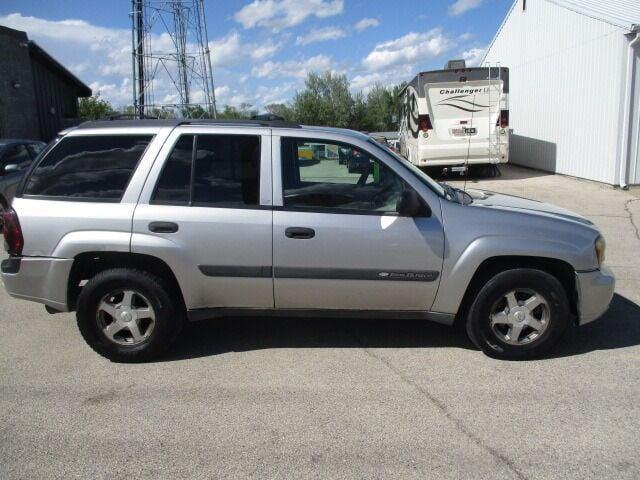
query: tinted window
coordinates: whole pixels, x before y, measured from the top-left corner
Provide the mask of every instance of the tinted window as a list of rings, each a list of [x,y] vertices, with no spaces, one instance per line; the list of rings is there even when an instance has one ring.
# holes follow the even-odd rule
[[[193,200],[194,204],[217,204],[231,206],[258,205],[259,189],[260,144],[258,136],[197,135],[197,149],[194,178]]]
[[[10,165],[14,164],[22,167],[31,160],[28,152],[24,144],[19,144],[17,145],[13,145],[7,148],[1,160],[2,166]]]
[[[389,212],[396,212],[396,204],[405,188],[404,182],[393,171],[365,152],[353,146],[321,141],[317,142],[292,138],[283,140],[282,149],[284,207],[320,210],[338,210],[380,213]]]
[[[115,200],[119,200],[122,196],[130,178],[152,137],[148,135],[114,135],[112,136],[87,136],[65,137],[50,151],[41,160],[28,180],[23,194],[58,197]]]
[[[157,203],[181,204],[185,204],[189,203],[190,197],[190,187],[192,155],[194,139],[194,135],[183,135],[179,139],[168,158],[158,181],[153,199]]]

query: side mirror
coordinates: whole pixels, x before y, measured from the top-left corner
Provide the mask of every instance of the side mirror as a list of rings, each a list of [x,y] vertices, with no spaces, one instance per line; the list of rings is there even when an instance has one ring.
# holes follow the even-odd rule
[[[19,166],[16,164],[9,164],[4,167],[4,173],[10,173],[19,171]]]
[[[432,212],[430,208],[421,198],[415,190],[410,189],[403,191],[400,198],[397,202],[396,209],[401,216],[405,216],[414,217],[419,216],[430,217]]]

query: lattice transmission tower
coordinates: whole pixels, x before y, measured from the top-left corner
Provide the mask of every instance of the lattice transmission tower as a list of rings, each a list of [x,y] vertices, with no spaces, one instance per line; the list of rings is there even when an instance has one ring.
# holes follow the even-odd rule
[[[132,22],[132,83],[134,114],[137,118],[157,117],[216,118],[216,107],[214,86],[204,9],[204,0],[132,0],[131,18]],[[155,89],[161,94],[163,98],[155,99]]]

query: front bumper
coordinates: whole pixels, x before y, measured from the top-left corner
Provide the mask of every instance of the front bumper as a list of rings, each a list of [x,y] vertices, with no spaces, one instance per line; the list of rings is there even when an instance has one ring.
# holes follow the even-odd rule
[[[615,279],[610,269],[606,267],[602,267],[601,269],[588,272],[576,272],[576,283],[578,298],[578,321],[579,325],[583,325],[597,319],[606,312],[612,299],[615,286]]]
[[[13,297],[42,303],[60,311],[68,311],[67,298],[67,286],[70,271],[73,263],[73,259],[68,259],[41,257],[11,257],[2,261],[0,269],[2,281],[8,293]]]

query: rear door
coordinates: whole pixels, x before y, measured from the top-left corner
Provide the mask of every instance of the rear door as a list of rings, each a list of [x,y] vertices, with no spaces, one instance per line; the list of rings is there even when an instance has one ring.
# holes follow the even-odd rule
[[[304,138],[299,136],[274,137],[274,204],[274,225],[273,229],[275,306],[279,308],[297,309],[402,310],[429,310],[436,294],[442,262],[443,234],[437,199],[430,206],[434,213],[428,217],[403,217],[396,214],[396,204],[403,191],[414,187],[401,174],[358,145],[330,140]],[[310,161],[301,153],[310,145],[315,145],[320,154]],[[340,162],[341,154],[349,158],[357,156],[360,160],[349,165]]]
[[[269,129],[226,127],[178,127],[169,136],[149,175],[134,215],[132,245],[132,252],[153,255],[164,260],[178,277],[188,309],[229,307],[234,308],[273,308],[272,257],[271,167],[271,138]]]

